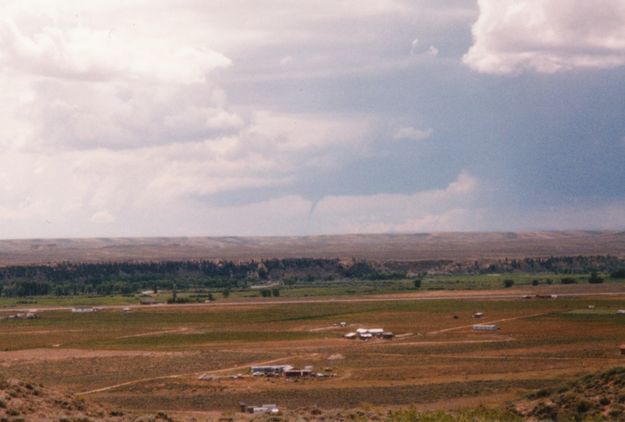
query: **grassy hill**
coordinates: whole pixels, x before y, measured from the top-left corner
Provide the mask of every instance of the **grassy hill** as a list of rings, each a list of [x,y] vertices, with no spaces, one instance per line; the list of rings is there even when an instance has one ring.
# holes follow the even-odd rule
[[[578,420],[625,420],[625,368],[617,367],[601,373],[588,375],[554,388],[539,390],[515,405],[516,411],[525,417],[537,420],[555,420],[559,421]]]

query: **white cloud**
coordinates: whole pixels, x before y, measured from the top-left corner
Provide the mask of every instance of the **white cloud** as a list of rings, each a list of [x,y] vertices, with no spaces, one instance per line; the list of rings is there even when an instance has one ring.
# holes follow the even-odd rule
[[[289,56],[284,56],[280,61],[280,65],[283,66],[289,65],[289,64],[293,62],[294,58],[292,56],[288,55]]]
[[[362,196],[332,196],[324,198],[317,204],[313,216],[315,224],[325,230],[333,233],[348,232],[380,232],[434,230],[459,230],[467,227],[472,218],[477,217],[477,213],[472,214],[465,208],[479,191],[480,184],[476,178],[467,172],[462,172],[457,179],[443,189],[416,192],[412,194],[381,194]]]
[[[439,51],[436,47],[432,46],[430,46],[427,51],[427,54],[434,57],[438,56],[439,52]]]
[[[166,37],[160,37],[156,40],[141,36],[127,37],[112,31],[85,27],[80,25],[59,25],[58,19],[46,15],[22,13],[19,17],[19,27],[15,20],[4,18],[0,23],[0,46],[2,50],[2,62],[22,71],[51,77],[92,80],[107,80],[119,78],[141,79],[145,78],[178,83],[195,83],[204,81],[206,73],[217,68],[230,66],[231,60],[220,53],[209,49],[177,44]]]
[[[393,139],[400,140],[410,140],[417,141],[424,140],[430,138],[433,132],[431,128],[422,129],[411,127],[403,127],[396,130],[393,134]]]
[[[100,210],[95,213],[91,216],[90,220],[95,223],[110,223],[114,221],[114,217],[113,216],[109,211],[105,210]]]
[[[431,26],[468,19],[465,8],[442,12],[407,0],[339,1],[301,4],[285,0],[270,0],[261,5],[244,0],[233,0],[219,5],[191,0],[173,7],[169,1],[151,0],[91,2],[34,0],[27,2],[8,0],[0,3],[0,90],[4,95],[0,107],[0,231],[2,237],[185,234],[301,233],[307,222],[311,202],[297,195],[280,197],[254,204],[216,207],[206,201],[214,195],[236,195],[240,190],[271,189],[275,192],[328,170],[336,170],[359,157],[383,129],[372,115],[297,111],[272,106],[272,98],[249,102],[237,82],[250,83],[250,75],[311,78],[344,75],[353,72],[379,73],[398,68],[397,57],[389,57],[389,45],[405,44],[405,32],[387,31],[389,21],[414,24],[413,16],[418,9],[425,28],[432,16]],[[404,128],[401,139],[423,139],[431,135],[431,129]],[[330,230],[348,229],[346,215],[339,221],[320,213]],[[420,62],[398,50],[402,67]],[[239,90],[238,103],[234,104],[227,91],[232,87]],[[295,110],[318,110],[324,107],[296,104]],[[408,216],[398,216],[394,228],[410,222]],[[244,29],[240,24],[242,9],[248,21]],[[424,219],[428,216],[420,211],[410,218]],[[430,215],[442,215],[443,210],[429,210]],[[345,197],[346,205],[357,198]],[[400,196],[389,199],[401,203]]]
[[[497,74],[514,74],[525,71],[551,73],[579,68],[609,68],[625,64],[625,3],[621,0],[607,0],[597,3],[584,0],[479,0],[480,15],[472,27],[474,43],[463,59],[464,63],[479,72]]]
[[[411,47],[410,54],[413,55],[417,54],[417,49],[419,44],[419,40],[420,39],[416,38],[411,42]]]

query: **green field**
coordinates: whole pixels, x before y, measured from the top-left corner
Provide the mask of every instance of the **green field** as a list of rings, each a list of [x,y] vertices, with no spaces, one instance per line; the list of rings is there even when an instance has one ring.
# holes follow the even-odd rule
[[[546,286],[558,286],[563,278],[573,278],[578,285],[588,285],[589,274],[568,275],[547,273],[512,273],[506,274],[472,275],[434,275],[423,278],[419,289],[415,289],[413,279],[393,280],[358,280],[314,281],[288,286],[272,286],[264,290],[279,289],[279,297],[290,298],[377,295],[381,294],[436,290],[446,291],[451,290],[494,290],[503,288],[505,280],[512,280],[513,287]],[[0,308],[15,307],[33,308],[51,306],[84,306],[131,305],[139,303],[139,294],[125,295],[97,296],[93,295],[61,296],[0,297]],[[177,297],[192,302],[204,302],[210,293],[215,301],[262,298],[261,289],[258,289],[237,289],[229,290],[226,298],[223,290],[202,289],[178,292]],[[153,296],[158,303],[166,303],[172,296],[171,291],[161,291]],[[611,279],[603,273],[604,284],[625,284],[624,279]]]
[[[276,402],[294,417],[309,414],[313,404],[322,414],[333,415],[360,412],[382,415],[397,411],[392,420],[412,420],[410,415],[426,413],[429,420],[447,420],[445,415],[431,410],[459,411],[458,415],[505,415],[507,402],[542,387],[553,385],[580,374],[618,365],[623,361],[617,346],[625,340],[625,317],[615,312],[625,307],[625,292],[611,296],[560,297],[556,299],[523,299],[521,295],[504,299],[472,299],[470,290],[465,299],[395,300],[381,296],[350,296],[350,303],[307,298],[299,303],[268,304],[261,298],[246,302],[234,297],[199,306],[134,307],[129,313],[115,307],[92,313],[73,313],[68,310],[42,311],[40,320],[0,320],[0,363],[4,376],[32,380],[67,391],[85,392],[112,407],[137,412],[160,410],[182,416],[189,412],[235,413],[239,402]],[[318,370],[329,368],[335,377],[297,381],[247,376],[249,365],[264,362],[288,363],[297,366],[313,365]],[[381,327],[398,335],[394,340],[350,341],[341,336],[360,327]],[[476,310],[486,314],[479,322],[498,324],[496,332],[474,333],[471,328]],[[621,285],[609,284],[573,286],[586,294],[614,292]],[[224,377],[214,381],[200,381],[197,377],[204,372]],[[411,291],[397,297],[427,298],[429,293]],[[488,407],[476,413],[462,410],[483,404]],[[554,285],[549,288],[555,292],[571,286]],[[337,324],[343,320],[349,325],[343,328]],[[404,410],[412,404],[415,410]]]

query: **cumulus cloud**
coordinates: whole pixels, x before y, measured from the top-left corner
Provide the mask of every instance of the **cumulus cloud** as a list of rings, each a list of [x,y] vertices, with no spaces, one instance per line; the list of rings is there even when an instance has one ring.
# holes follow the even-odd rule
[[[381,194],[361,196],[331,196],[322,199],[316,206],[313,218],[320,226],[337,233],[344,232],[373,232],[455,230],[468,225],[477,215],[466,208],[470,203],[471,197],[479,192],[480,182],[468,172],[463,172],[445,188],[417,192],[412,194]]]
[[[3,237],[186,234],[301,234],[309,222],[310,200],[297,193],[297,187],[329,174],[340,174],[376,146],[375,139],[388,128],[382,123],[394,118],[374,105],[361,114],[354,113],[347,97],[345,106],[326,105],[328,92],[321,88],[316,99],[307,94],[320,78],[342,78],[355,72],[380,76],[421,62],[387,47],[404,45],[418,15],[424,39],[443,23],[467,21],[467,6],[446,8],[408,0],[330,1],[302,4],[284,0],[270,0],[262,4],[233,0],[220,5],[191,1],[173,7],[168,0],[77,2],[73,0],[5,0],[0,5],[0,126],[0,231]],[[460,187],[471,187],[472,176],[465,174],[446,188],[406,195],[325,197],[313,217],[317,232],[408,230],[431,225],[452,227],[460,221],[468,196]],[[260,86],[255,77],[284,80],[295,77],[307,79],[286,95],[283,87],[264,96],[256,94],[272,87],[271,83]],[[396,139],[419,140],[431,136],[433,130],[408,127],[398,129]],[[215,197],[231,198],[248,191],[260,192],[261,202],[223,201],[217,207]],[[414,41],[415,53],[426,59],[438,51]],[[404,25],[404,31],[388,31],[388,22]],[[396,208],[378,208],[377,201],[387,201]],[[240,26],[242,9],[246,15],[245,29]]]
[[[479,0],[479,16],[472,29],[474,40],[473,44],[463,59],[464,63],[479,72],[497,74],[514,74],[526,71],[551,73],[579,68],[609,68],[625,64],[625,3],[620,0],[606,0],[599,4],[582,0]]]
[[[19,21],[11,20],[6,17],[0,22],[0,46],[2,50],[2,61],[21,71],[48,76],[62,78],[94,80],[106,80],[118,78],[146,78],[179,83],[203,82],[207,72],[217,68],[230,66],[231,60],[219,52],[192,46],[178,45],[164,37],[154,40],[147,37],[123,37],[115,32],[76,25],[69,26],[59,25],[58,19],[51,16],[24,13],[19,16]]]
[[[114,221],[114,217],[113,216],[109,211],[105,210],[100,210],[95,213],[91,216],[90,220],[95,223],[110,223]]]
[[[408,140],[417,141],[424,140],[430,138],[433,132],[432,128],[421,129],[413,127],[403,127],[396,130],[393,134],[393,139],[398,140]]]

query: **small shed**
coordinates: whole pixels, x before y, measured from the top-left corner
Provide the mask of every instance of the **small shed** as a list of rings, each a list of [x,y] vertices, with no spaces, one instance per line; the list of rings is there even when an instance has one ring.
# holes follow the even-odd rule
[[[493,324],[476,324],[472,326],[472,329],[475,331],[495,331],[498,329],[497,325]]]
[[[279,413],[279,409],[277,405],[273,404],[264,404],[260,406],[249,406],[243,403],[240,403],[240,408],[241,412],[245,413],[260,414],[264,413],[275,414]]]
[[[295,369],[291,369],[284,372],[285,377],[290,378],[303,377],[307,377],[312,375],[313,373],[312,369],[304,368],[306,369],[297,369],[293,368]]]
[[[353,332],[349,332],[343,336],[344,338],[352,340],[357,338],[357,333]]]
[[[483,317],[484,316],[483,312],[476,312],[473,314],[473,318],[474,318],[478,319]]]
[[[625,309],[620,309],[616,311],[616,314],[623,315],[625,315]]]
[[[363,340],[367,340],[372,338],[373,337],[372,334],[368,333],[359,333],[359,338]]]
[[[382,334],[382,338],[385,339],[390,339],[394,338],[394,334],[393,332],[387,331]]]
[[[625,344],[621,344],[619,347],[621,355],[625,355]]]
[[[95,312],[96,310],[96,309],[92,307],[82,306],[78,306],[80,307],[75,307],[70,310],[74,313],[86,313]]]
[[[372,329],[368,329],[368,333],[374,336],[382,336],[384,332],[385,331],[381,328],[370,328]]]

